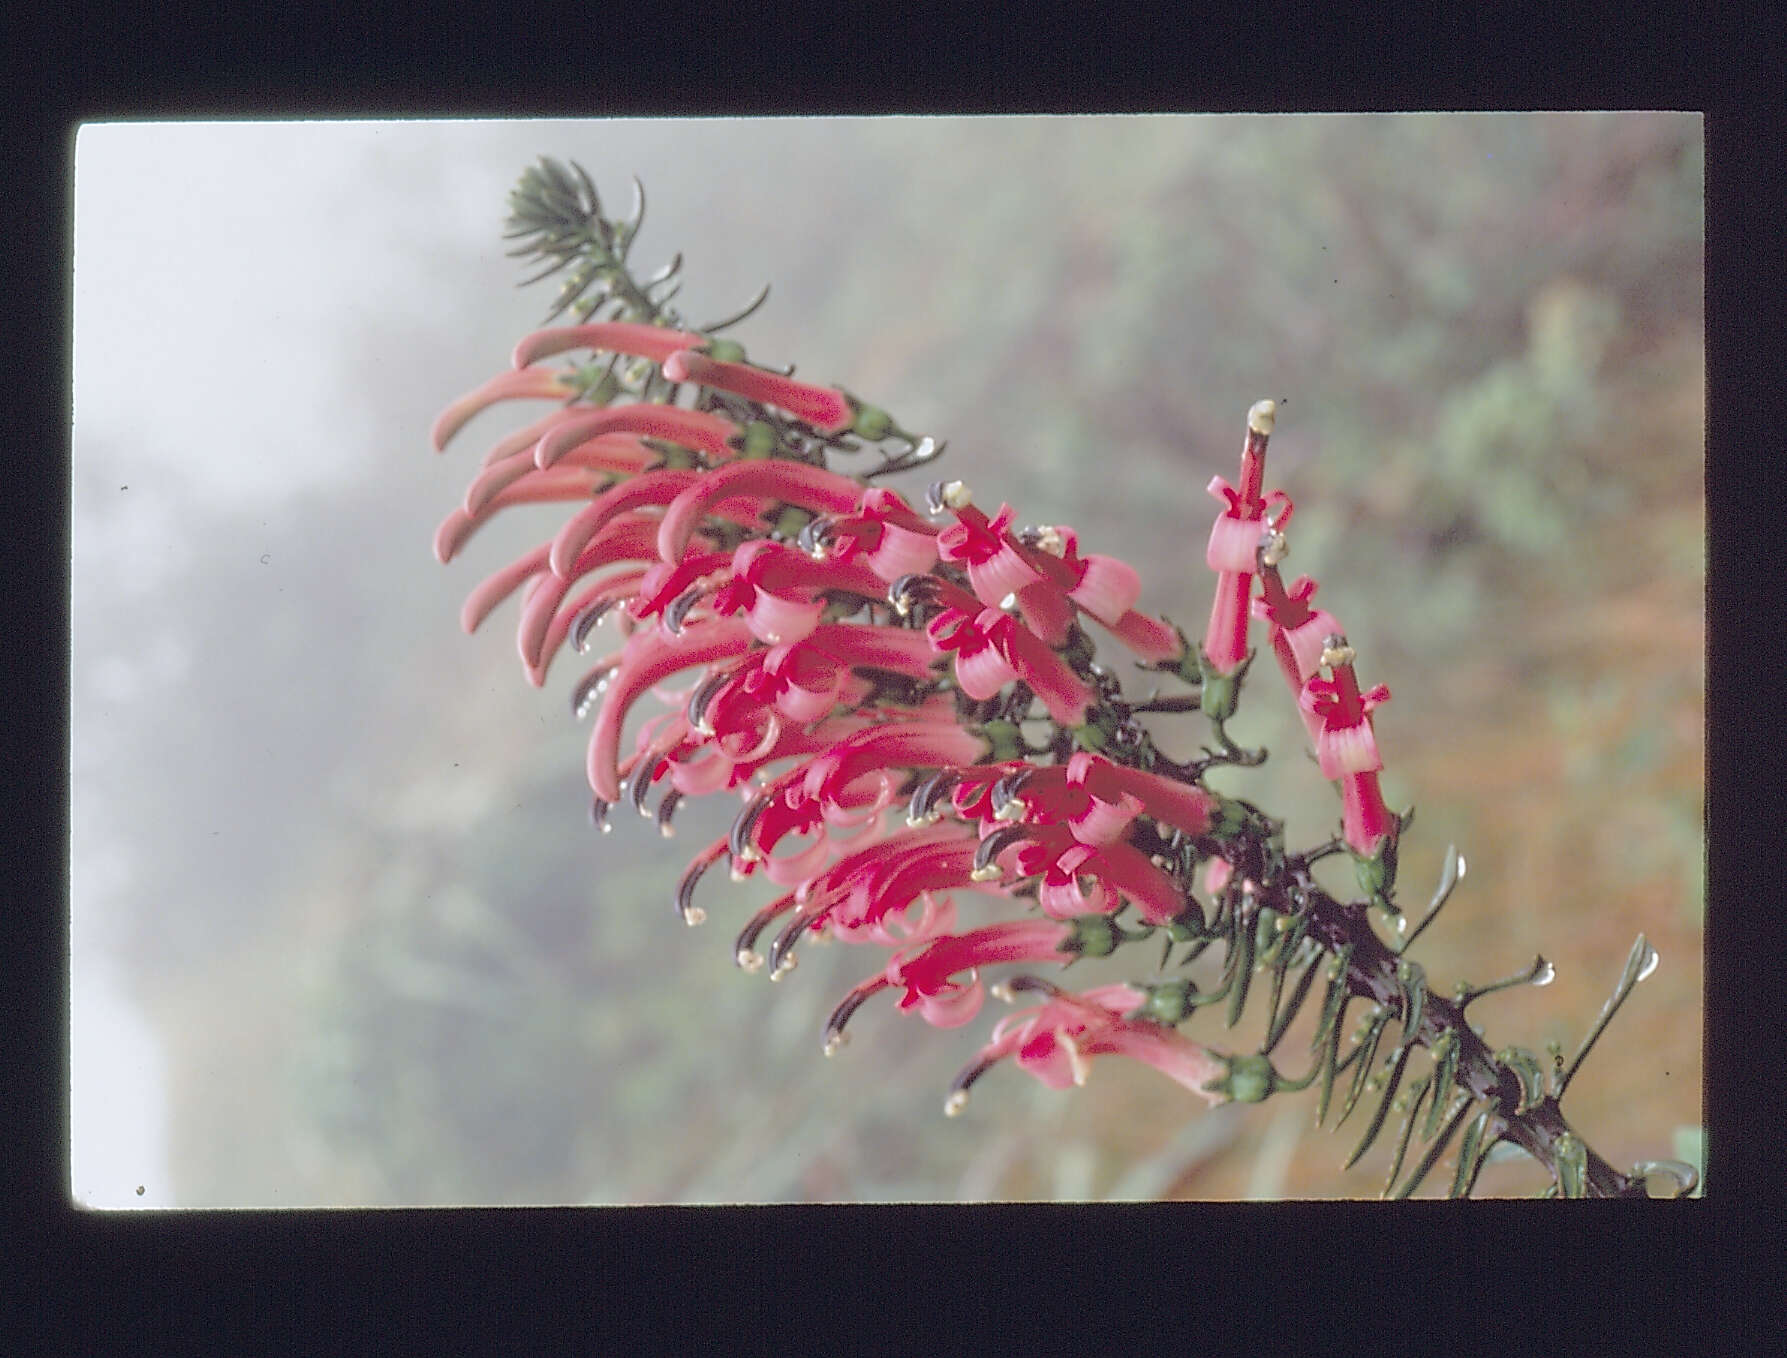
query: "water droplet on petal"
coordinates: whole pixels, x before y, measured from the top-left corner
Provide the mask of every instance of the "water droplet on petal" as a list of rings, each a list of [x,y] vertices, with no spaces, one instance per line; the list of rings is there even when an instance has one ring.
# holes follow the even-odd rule
[[[1395,930],[1398,935],[1406,934],[1408,925],[1406,915],[1398,915],[1395,919]]]

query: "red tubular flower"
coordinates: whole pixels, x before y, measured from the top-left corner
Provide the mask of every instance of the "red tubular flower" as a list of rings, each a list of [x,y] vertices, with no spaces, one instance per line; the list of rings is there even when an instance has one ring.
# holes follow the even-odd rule
[[[944,505],[958,520],[938,536],[939,551],[943,559],[964,563],[976,596],[987,606],[1001,605],[1008,594],[1013,596],[1030,629],[1052,647],[1065,642],[1074,607],[1089,614],[1144,661],[1150,663],[1177,657],[1182,649],[1176,630],[1133,609],[1141,583],[1133,568],[1111,556],[1078,557],[1076,536],[1070,527],[1036,529],[1034,548],[1009,531],[1014,511],[1004,503],[991,521],[971,503],[969,490],[958,481],[941,488]]]
[[[613,517],[584,548],[568,572],[562,575],[546,570],[524,601],[517,632],[518,650],[524,666],[531,672],[541,668],[545,643],[565,598],[576,581],[601,568],[623,562],[649,561],[657,526],[656,519],[636,511]]]
[[[950,505],[958,521],[940,533],[937,540],[941,559],[965,565],[972,590],[983,605],[998,607],[1006,596],[1045,579],[1007,531],[1016,514],[1009,504],[1003,504],[991,520],[966,500]]]
[[[600,799],[611,804],[619,799],[618,750],[622,724],[633,702],[655,684],[682,670],[745,654],[753,640],[741,620],[712,620],[671,637],[656,629],[634,633],[624,649],[622,662],[613,676],[589,742],[587,770],[591,787]]]
[[[797,890],[759,913],[739,938],[739,964],[754,970],[752,946],[764,926],[780,913],[789,916],[771,951],[771,980],[786,974],[795,964],[794,945],[802,936],[831,928],[837,937],[853,942],[907,946],[918,941],[913,931],[922,928],[932,938],[953,925],[953,907],[935,893],[963,890],[1007,894],[974,881],[971,876],[977,841],[966,828],[954,825],[902,829],[884,836],[870,836],[864,845],[851,842],[845,855],[829,868],[810,874]],[[911,906],[924,901],[923,919],[915,924],[906,917]],[[890,931],[892,925],[903,925],[904,935]]]
[[[897,493],[879,486],[864,490],[859,504],[846,515],[825,515],[809,527],[802,540],[813,542],[812,553],[818,558],[862,562],[883,581],[890,584],[905,575],[927,574],[938,559],[937,530],[918,516]]]
[[[672,501],[666,509],[659,537],[659,555],[666,563],[679,561],[702,518],[724,499],[747,495],[789,503],[816,513],[844,514],[857,506],[862,489],[855,481],[820,467],[785,459],[738,461],[708,473]]]
[[[551,421],[535,446],[534,457],[538,467],[548,468],[567,453],[602,434],[621,432],[662,439],[689,448],[715,460],[727,460],[737,455],[730,441],[740,433],[738,427],[721,417],[665,404],[642,402],[622,406],[564,411]],[[531,375],[532,369],[504,376],[519,377]]]
[[[1247,656],[1248,600],[1255,571],[1260,525],[1269,501],[1261,497],[1265,451],[1275,418],[1275,402],[1261,400],[1249,412],[1247,437],[1242,456],[1239,489],[1232,487],[1221,476],[1213,477],[1206,490],[1226,506],[1214,523],[1205,555],[1208,566],[1219,573],[1211,617],[1204,643],[1204,653],[1219,673],[1231,674]]]
[[[717,360],[690,348],[671,354],[663,361],[662,370],[668,380],[679,383],[690,382],[726,391],[785,411],[825,434],[839,434],[850,427],[855,417],[849,399],[839,391],[802,382],[751,365]]]
[[[1170,875],[1132,845],[1115,838],[1096,845],[1083,842],[1067,825],[1030,825],[1017,832],[1025,837],[994,856],[1007,862],[1017,876],[1042,876],[1037,899],[1047,915],[1057,919],[1114,912],[1125,901],[1132,902],[1148,925],[1166,924],[1184,912],[1186,903]]]
[[[828,1023],[826,1049],[830,1052],[843,1042],[845,1024],[858,1007],[875,993],[893,987],[903,990],[898,1007],[906,1013],[916,1009],[926,1021],[937,1027],[958,1027],[974,1019],[985,997],[978,968],[998,963],[1066,960],[1076,932],[1070,924],[1049,920],[1027,919],[1004,921],[958,935],[944,935],[895,953],[884,971],[857,985],[838,1006]],[[970,979],[965,985],[954,979],[965,971]]]
[[[704,337],[697,334],[637,323],[611,321],[535,331],[517,343],[512,356],[512,365],[516,370],[524,369],[537,360],[575,349],[593,349],[645,358],[660,364],[679,350],[704,343]]]
[[[543,687],[551,663],[574,627],[592,609],[601,608],[605,612],[636,597],[645,572],[635,569],[615,572],[603,578],[560,608],[554,615],[541,646],[537,664],[529,668],[528,679],[533,687]]]
[[[976,732],[944,718],[941,709],[954,706],[945,700],[920,709],[913,718],[882,721],[846,734],[811,758],[775,778],[749,801],[735,822],[731,843],[735,860],[766,860],[786,834],[861,825],[878,815],[895,799],[901,779],[893,771],[928,770],[970,764],[985,754],[988,742]]]
[[[533,460],[531,449],[537,437],[509,456],[488,463],[468,488],[463,504],[469,514],[477,514],[498,493],[511,486],[549,482],[554,475],[572,468],[586,468],[622,476],[642,472],[659,460],[659,456],[632,435],[612,434],[598,437],[567,454],[551,469],[541,471]]]
[[[731,579],[714,594],[712,604],[715,614],[726,615],[743,610],[755,636],[771,645],[803,639],[816,628],[825,606],[824,593],[839,592],[865,599],[880,599],[884,594],[883,582],[868,568],[839,561],[816,561],[785,543],[756,538],[739,545],[731,563]]]
[[[605,480],[601,473],[578,467],[560,468],[492,494],[474,510],[461,508],[451,511],[437,529],[434,544],[436,559],[444,564],[452,560],[477,530],[504,508],[520,504],[581,501],[587,499]]]
[[[1324,778],[1342,780],[1344,838],[1354,852],[1367,859],[1376,853],[1385,837],[1395,832],[1397,821],[1384,802],[1376,774],[1382,767],[1371,719],[1372,711],[1390,698],[1389,689],[1381,684],[1361,694],[1353,668],[1353,651],[1338,634],[1330,638],[1321,662],[1329,668],[1331,677],[1312,676],[1303,687],[1299,705],[1321,723],[1315,748]]]
[[[568,576],[579,556],[592,538],[609,523],[623,513],[646,506],[663,506],[700,479],[701,473],[691,470],[662,469],[639,474],[608,489],[583,506],[559,531],[552,542],[548,559],[550,569],[557,575]]]
[[[1338,622],[1328,612],[1308,606],[1318,586],[1309,576],[1300,576],[1287,592],[1275,564],[1268,561],[1260,572],[1262,595],[1253,602],[1253,615],[1268,620],[1270,644],[1302,715],[1313,748],[1319,744],[1321,725],[1313,710],[1302,706],[1303,684],[1318,674],[1327,637],[1341,633]]]
[[[1222,1094],[1206,1087],[1227,1073],[1219,1058],[1165,1024],[1125,1016],[1144,1003],[1144,993],[1129,985],[1102,986],[1077,994],[1032,980],[1024,989],[1044,989],[1049,997],[1043,1005],[1010,1015],[995,1026],[992,1038],[974,1061],[957,1076],[944,1110],[951,1116],[958,1114],[967,1102],[969,1088],[993,1066],[1008,1058],[1053,1089],[1085,1084],[1091,1056],[1108,1054],[1121,1055],[1145,1062],[1214,1105],[1222,1101]]]
[[[455,434],[474,416],[497,402],[508,399],[529,398],[567,400],[577,395],[577,388],[568,373],[529,370],[500,373],[479,387],[455,400],[437,418],[431,430],[432,445],[441,452]]]
[[[1037,768],[1013,789],[1009,803],[992,811],[999,819],[1011,819],[1013,805],[1020,806],[1025,824],[1066,824],[1083,843],[1098,845],[1112,842],[1138,811],[1195,836],[1207,831],[1217,799],[1204,789],[1112,762],[1103,756],[1079,750],[1065,764]]]
[[[1000,608],[981,608],[977,599],[949,581],[927,575],[911,583],[894,602],[903,613],[916,597],[937,606],[924,631],[937,653],[954,652],[956,680],[966,695],[981,701],[994,696],[1008,681],[1023,680],[1038,695],[1054,720],[1069,726],[1082,725],[1095,693],[1044,641]]]

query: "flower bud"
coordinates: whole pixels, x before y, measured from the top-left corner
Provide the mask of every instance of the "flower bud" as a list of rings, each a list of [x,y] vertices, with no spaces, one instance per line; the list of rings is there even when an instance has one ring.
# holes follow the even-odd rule
[[[1200,1087],[1225,1095],[1231,1101],[1243,1103],[1262,1102],[1274,1092],[1278,1082],[1278,1077],[1269,1060],[1262,1055],[1244,1055],[1237,1058],[1219,1054],[1217,1058],[1228,1068],[1225,1075]]]
[[[1170,1024],[1178,1024],[1191,1014],[1195,1007],[1191,999],[1197,992],[1196,986],[1188,980],[1179,980],[1155,985],[1141,987],[1147,997],[1142,1006],[1129,1017],[1144,1017]]]
[[[870,405],[856,405],[851,432],[858,436],[871,441],[878,441],[886,437],[894,428],[894,418],[885,410]]]

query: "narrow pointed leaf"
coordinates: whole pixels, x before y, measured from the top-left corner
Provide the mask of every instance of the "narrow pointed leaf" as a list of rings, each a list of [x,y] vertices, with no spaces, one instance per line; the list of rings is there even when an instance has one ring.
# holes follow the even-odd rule
[[[1381,1131],[1399,1087],[1410,1056],[1415,1048],[1411,1042],[1400,1047],[1394,1055],[1390,1073],[1386,1081],[1381,1099],[1361,1139],[1342,1168],[1349,1169],[1362,1157]]]
[[[1467,1094],[1454,1102],[1442,1133],[1431,1143],[1414,1170],[1392,1196],[1392,1200],[1405,1200],[1412,1194],[1443,1155],[1448,1145],[1457,1134],[1474,1101]],[[1436,1085],[1433,1100],[1434,1106],[1443,1104],[1444,1090]]]
[[[1425,1074],[1412,1081],[1407,1107],[1407,1116],[1402,1125],[1393,1159],[1380,1197],[1388,1197],[1401,1171],[1416,1123],[1419,1119],[1422,1101],[1432,1092],[1436,1103],[1439,1099],[1439,1094],[1432,1081],[1431,1074]]]

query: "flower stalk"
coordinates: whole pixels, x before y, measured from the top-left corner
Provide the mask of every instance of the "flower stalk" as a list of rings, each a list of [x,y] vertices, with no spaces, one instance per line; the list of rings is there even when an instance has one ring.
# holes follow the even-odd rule
[[[439,449],[476,414],[510,398],[559,399],[564,408],[499,441],[435,540],[443,563],[492,517],[517,504],[575,504],[555,536],[478,585],[461,615],[468,632],[521,590],[517,650],[536,685],[567,638],[582,652],[599,617],[616,617],[623,640],[576,688],[576,710],[595,709],[586,762],[597,824],[625,797],[667,831],[680,799],[731,790],[742,800],[730,831],[695,855],[673,893],[679,917],[699,924],[696,885],[723,861],[733,879],[762,873],[785,890],[746,922],[733,947],[741,968],[786,976],[802,939],[835,938],[874,957],[821,1035],[827,1055],[843,1045],[849,1020],[881,991],[934,1028],[972,1023],[986,995],[1039,994],[1042,1002],[1004,1019],[950,1088],[944,1111],[961,1113],[971,1086],[1003,1064],[1058,1088],[1086,1084],[1096,1055],[1144,1062],[1207,1102],[1257,1102],[1318,1084],[1320,1115],[1369,1107],[1355,1161],[1404,1110],[1386,1196],[1409,1196],[1456,1143],[1452,1192],[1468,1193],[1490,1148],[1506,1141],[1546,1167],[1551,1194],[1643,1197],[1647,1166],[1621,1175],[1564,1119],[1559,1102],[1579,1060],[1548,1085],[1530,1052],[1490,1048],[1465,1017],[1479,990],[1435,995],[1418,963],[1376,933],[1372,909],[1396,919],[1396,854],[1410,818],[1386,806],[1374,719],[1390,691],[1360,686],[1354,651],[1308,575],[1282,582],[1293,503],[1264,479],[1275,403],[1250,408],[1236,484],[1214,476],[1206,489],[1220,503],[1204,556],[1215,577],[1208,625],[1196,650],[1173,625],[1140,611],[1141,577],[1118,558],[1082,553],[1069,525],[1020,526],[1009,503],[987,516],[961,481],[934,481],[918,507],[872,477],[933,458],[942,447],[847,393],[746,363],[742,346],[681,322],[667,304],[681,260],[642,284],[625,265],[645,209],[642,189],[630,222],[607,219],[589,177],[545,160],[512,195],[522,249],[571,274],[556,311],[575,305],[583,322],[523,337],[507,371],[449,405],[432,431]],[[1305,852],[1286,852],[1281,822],[1203,784],[1210,765],[1259,763],[1223,731],[1244,695],[1256,617],[1342,812],[1334,838]],[[1158,979],[1072,990],[1021,969],[1159,949]],[[1199,713],[1218,742],[1198,764],[1178,765],[1159,754],[1137,716]],[[1088,618],[1146,668],[1186,681],[1192,692],[1132,698],[1097,658]],[[1267,1037],[1257,1053],[1225,1054],[1179,1030],[1219,1006],[1231,1027],[1264,996]],[[1298,1011],[1319,1013],[1308,1073],[1289,1077],[1272,1060]],[[860,477],[830,465],[855,439],[901,439],[906,449]],[[1339,850],[1353,857],[1362,896],[1341,901],[1314,880],[1313,864]],[[1225,959],[1220,986],[1204,993],[1175,971],[1214,946]],[[611,356],[588,367],[550,372],[536,364],[580,349]],[[1463,876],[1455,853],[1417,937]],[[1364,1005],[1360,1042],[1341,1054],[1349,1007]],[[1612,1011],[1655,961],[1623,977]]]

